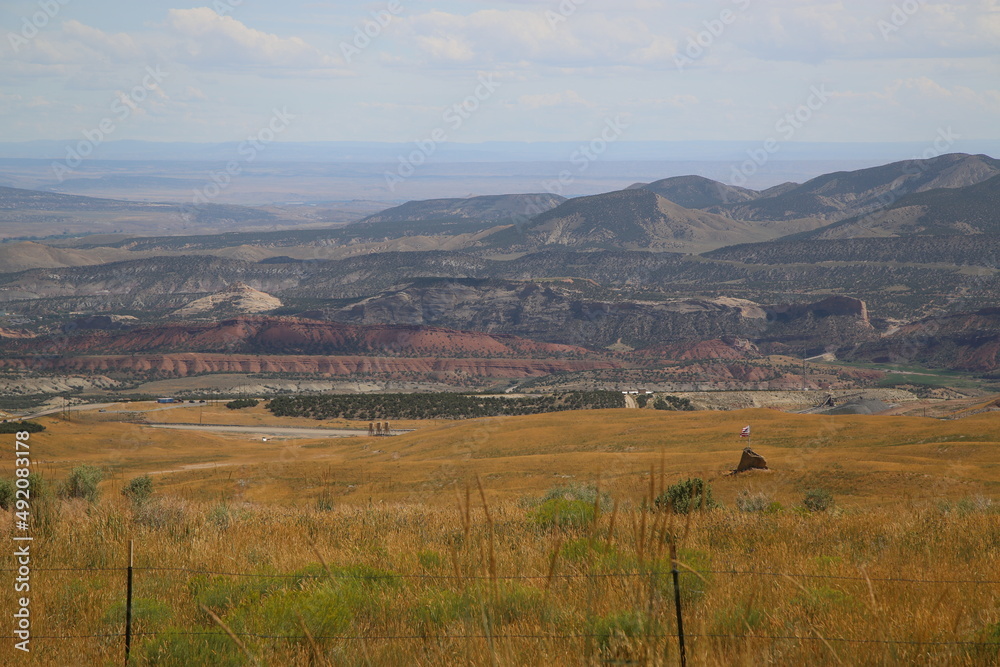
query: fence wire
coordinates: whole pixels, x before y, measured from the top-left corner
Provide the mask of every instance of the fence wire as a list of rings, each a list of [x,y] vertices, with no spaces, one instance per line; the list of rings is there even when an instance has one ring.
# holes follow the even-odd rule
[[[931,646],[955,646],[1000,647],[1000,642],[951,640],[947,641],[931,641],[827,637],[819,635],[806,636],[788,635],[764,635],[760,634],[742,635],[703,633],[684,633],[685,638],[692,639],[702,638],[709,639],[791,641],[821,641],[860,644]],[[310,635],[313,640],[369,641],[414,640],[439,641],[444,640],[491,640],[520,639],[553,640],[596,639],[606,636],[594,633],[573,633],[569,634],[479,634],[445,635],[414,634],[406,635]],[[311,638],[306,635],[276,635],[244,632],[204,631],[172,631],[161,633],[149,633],[133,632],[132,637],[179,636],[193,636],[236,637],[265,640],[306,640]],[[32,640],[92,639],[105,638],[124,638],[125,632],[83,635],[58,635],[32,636]],[[663,639],[676,639],[680,636],[675,633],[644,633],[634,638]],[[0,635],[0,639],[15,639],[14,635]]]
[[[345,579],[380,580],[394,579],[462,581],[467,580],[529,580],[629,578],[646,577],[652,574],[668,574],[670,569],[651,569],[642,571],[607,573],[563,573],[528,575],[465,575],[403,574],[399,573],[385,574],[366,574],[347,572],[335,572],[332,576]],[[772,572],[768,571],[684,568],[682,572],[700,575],[720,575],[755,576],[871,582],[929,584],[941,585],[951,584],[1000,585],[1000,580],[982,579],[928,579],[893,577],[878,577]],[[326,579],[332,575],[323,574],[247,573],[176,567],[133,567],[134,572],[180,572],[203,575],[254,578],[313,580]],[[127,572],[127,567],[60,567],[56,568],[32,568],[32,572]],[[17,572],[17,568],[0,568],[0,572]]]
[[[669,574],[670,570],[659,569],[611,573],[561,573],[529,575],[456,575],[410,574],[366,574],[351,572],[338,572],[330,574],[294,574],[233,572],[180,567],[132,567],[133,572],[178,572],[195,575],[274,579],[320,580],[331,578],[370,580],[385,580],[389,579],[462,581],[471,580],[524,580],[627,579]],[[1000,641],[882,639],[791,635],[684,633],[687,639],[718,639],[744,641],[819,641],[845,644],[878,645],[1000,647]],[[566,634],[472,634],[452,635],[414,634],[312,635],[311,640],[346,641],[396,641],[505,640],[573,640],[596,639],[602,636],[594,633],[570,633]],[[924,579],[900,577],[878,577],[777,572],[748,570],[686,568],[686,572],[702,575],[754,576],[868,582],[947,585],[952,584],[1000,585],[1000,580],[982,579]],[[276,635],[244,632],[202,631],[172,631],[165,633],[132,633],[132,637],[177,636],[207,636],[220,637],[233,636],[261,640],[287,640],[300,641],[310,639],[308,635]],[[32,640],[123,639],[126,632],[113,633],[66,635],[35,635]],[[32,572],[128,572],[128,567],[50,567],[34,568]],[[637,636],[646,639],[679,639],[679,634],[651,633]],[[4,572],[16,572],[17,568],[0,568]],[[0,635],[0,639],[17,639],[12,635]]]

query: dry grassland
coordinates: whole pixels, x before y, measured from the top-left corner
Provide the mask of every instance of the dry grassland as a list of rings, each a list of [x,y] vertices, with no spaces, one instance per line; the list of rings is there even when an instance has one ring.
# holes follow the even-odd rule
[[[129,539],[137,544],[135,664],[536,665],[678,664],[669,545],[677,545],[690,665],[996,664],[1000,634],[1000,515],[998,511],[1000,412],[988,412],[950,421],[924,418],[792,415],[769,410],[704,413],[608,410],[437,423],[393,438],[287,439],[263,443],[259,438],[151,429],[142,425],[45,418],[46,431],[30,437],[44,477],[55,483],[81,462],[100,466],[108,473],[99,502],[40,500],[39,513],[50,510],[49,522],[36,527],[33,606],[35,636],[88,635],[74,639],[37,639],[27,664],[120,664],[125,572],[122,568]],[[650,500],[671,483],[694,475],[709,480],[722,508],[685,515],[651,509]],[[753,448],[767,458],[774,471],[727,477],[745,443],[736,436],[748,422],[754,429]],[[152,499],[133,504],[118,492],[127,480],[155,472]],[[834,508],[814,513],[801,508],[804,493],[820,486],[834,495]],[[225,411],[226,423],[263,418],[259,413]],[[13,664],[12,640],[2,640],[0,662]],[[14,608],[12,586],[1,587],[0,605]],[[5,522],[1,539],[10,545],[11,522]],[[598,483],[601,495],[583,487]],[[1,474],[12,474],[8,457]]]

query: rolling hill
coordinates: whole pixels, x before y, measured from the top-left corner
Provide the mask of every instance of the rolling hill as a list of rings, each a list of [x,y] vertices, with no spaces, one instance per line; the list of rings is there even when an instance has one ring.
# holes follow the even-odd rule
[[[837,221],[881,208],[911,194],[942,188],[962,188],[984,182],[1000,173],[1000,161],[985,155],[947,154],[925,160],[908,160],[856,171],[831,173],[818,177],[769,197],[765,196],[745,203],[722,206],[717,211],[741,220],[790,220],[804,218],[816,218]]]
[[[419,221],[423,220],[466,219],[485,221],[500,221],[533,217],[553,208],[565,201],[565,197],[548,193],[520,194],[478,196],[461,199],[439,199],[408,202],[365,218],[359,223]]]
[[[763,194],[750,189],[733,186],[699,176],[691,175],[663,179],[650,183],[639,183],[632,185],[627,189],[641,189],[656,193],[680,206],[691,209],[704,209],[755,200]]]
[[[359,326],[294,318],[255,317],[248,316],[210,323],[171,323],[158,326],[135,327],[127,330],[89,330],[76,335],[10,340],[4,350],[10,354],[33,352],[51,354],[54,349],[62,356],[89,354],[205,352],[259,354],[356,355],[453,357],[488,355],[499,357],[562,357],[587,356],[590,352],[579,347],[534,341],[508,335],[458,331],[441,328],[399,325]]]
[[[291,226],[305,224],[306,220],[288,211],[223,204],[209,204],[191,207],[168,203],[125,201],[5,187],[0,187],[0,237],[27,240],[74,235],[109,234],[192,233],[217,232],[221,229],[262,226]]]
[[[491,245],[538,249],[551,246],[581,249],[613,249],[660,251],[695,251],[751,240],[762,240],[776,235],[758,226],[698,210],[684,208],[653,192],[643,189],[631,189],[569,200],[523,225],[494,234],[488,241]]]
[[[886,208],[864,216],[858,216],[811,231],[799,234],[792,238],[811,239],[834,239],[922,235],[927,236],[1000,235],[1000,174],[983,182],[959,188],[942,188],[920,192],[903,197]]]

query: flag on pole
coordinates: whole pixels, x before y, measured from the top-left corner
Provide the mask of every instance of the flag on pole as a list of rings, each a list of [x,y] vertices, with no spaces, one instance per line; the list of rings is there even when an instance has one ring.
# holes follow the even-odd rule
[[[744,437],[748,438],[751,437],[750,429],[750,425],[746,425],[742,430],[740,434],[740,437]]]

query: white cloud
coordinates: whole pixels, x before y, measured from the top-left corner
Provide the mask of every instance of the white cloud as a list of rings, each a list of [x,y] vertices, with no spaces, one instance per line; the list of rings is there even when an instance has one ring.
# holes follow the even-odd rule
[[[166,21],[147,30],[130,33],[109,33],[75,20],[64,21],[57,32],[40,35],[21,48],[10,61],[33,65],[62,66],[85,71],[107,72],[113,66],[133,67],[138,64],[157,62],[169,65],[179,62],[202,71],[219,70],[253,70],[264,75],[268,70],[297,71],[306,77],[320,70],[328,74],[346,74],[339,54],[326,54],[299,37],[284,37],[254,29],[229,16],[221,16],[208,7],[190,9],[172,9],[168,11]]]
[[[962,106],[980,110],[990,108],[1000,111],[1000,90],[986,90],[976,91],[966,86],[958,85],[949,87],[927,76],[920,76],[901,79],[896,79],[882,89],[867,91],[835,91],[830,93],[831,98],[855,102],[875,102],[913,109],[920,109],[929,104],[952,105],[957,112]]]
[[[741,12],[736,22],[722,37],[760,58],[816,63],[831,59],[866,59],[979,56],[1000,53],[1000,6],[996,0],[974,0],[958,3],[935,0],[916,0],[873,3],[869,0],[841,0],[833,2],[800,1],[790,6],[786,0],[756,0],[751,10]]]
[[[328,69],[340,67],[340,59],[323,53],[299,37],[282,37],[254,29],[229,16],[221,16],[208,7],[190,9],[169,9],[166,25],[168,33],[174,40],[167,45],[172,56],[186,63],[212,67],[262,67],[308,69]]]
[[[523,95],[518,98],[518,106],[527,109],[537,109],[551,107],[595,107],[593,103],[585,99],[578,93],[572,90],[568,90],[560,92],[544,94],[530,95]]]
[[[127,62],[144,57],[143,49],[139,47],[134,38],[126,33],[111,34],[79,22],[75,20],[68,20],[61,25],[62,42],[71,44],[75,43],[105,57],[110,61],[119,62]]]
[[[671,39],[652,33],[648,23],[634,17],[580,12],[562,21],[555,21],[543,11],[484,9],[465,16],[439,11],[432,11],[406,19],[404,32],[417,51],[432,61],[481,67],[514,66],[527,69],[538,65],[560,67],[599,67],[647,65],[671,65],[676,45]]]

